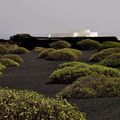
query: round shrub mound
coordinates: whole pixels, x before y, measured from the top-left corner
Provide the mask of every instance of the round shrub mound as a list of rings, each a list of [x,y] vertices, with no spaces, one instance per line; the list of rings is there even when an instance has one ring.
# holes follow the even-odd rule
[[[115,53],[107,57],[99,63],[99,64],[110,67],[120,68],[120,53]]]
[[[11,51],[11,53],[16,54],[22,54],[30,52],[25,48],[23,47],[18,47],[17,49]]]
[[[57,96],[61,98],[87,98],[104,97],[111,97],[120,96],[120,78],[118,77],[107,77],[103,75],[91,75],[93,76],[88,76],[77,79],[74,83],[70,85],[65,88],[59,93],[58,94]]]
[[[46,58],[48,55],[49,54],[53,52],[54,51],[56,50],[52,48],[50,48],[43,50],[38,56],[38,58]]]
[[[98,49],[100,45],[101,44],[97,41],[89,39],[86,39],[82,40],[78,42],[77,41],[77,45],[78,45],[80,49],[85,50],[89,50]]]
[[[18,48],[19,46],[16,44],[4,44],[4,46],[10,50],[13,50]]]
[[[7,67],[18,66],[19,66],[19,63],[18,63],[11,59],[7,58],[0,58],[0,63]]]
[[[9,49],[2,44],[0,44],[0,54],[8,54],[9,53]]]
[[[32,50],[35,51],[33,52],[40,53],[46,49],[47,48],[41,47],[36,47]]]
[[[105,42],[104,42],[100,45],[100,49],[104,49],[111,48],[120,47],[120,42],[107,41]]]
[[[46,58],[48,60],[60,60],[58,61],[63,60],[73,60],[77,59],[77,57],[74,53],[70,51],[65,49],[60,49],[62,50],[57,50],[52,52],[49,54],[48,55]]]
[[[81,62],[74,61],[72,62],[65,62],[61,64],[58,65],[58,68],[61,69],[67,67],[72,67],[79,66],[80,68],[84,68],[88,67],[88,64]]]
[[[24,62],[22,58],[18,55],[10,54],[6,55],[4,55],[3,58],[7,58],[11,59],[20,64]]]
[[[87,65],[87,64],[85,65],[81,63],[80,65],[79,62],[77,66],[77,64],[74,66],[72,65],[73,63],[72,64],[68,63],[68,65],[64,65],[66,66],[60,69],[55,70],[50,76],[49,79],[50,77],[50,82],[48,83],[71,83],[77,79],[84,76],[92,75],[96,74],[94,75],[104,75],[108,77],[120,77],[120,70],[116,69],[103,66],[99,65]],[[69,66],[70,65],[72,66]]]
[[[65,41],[61,40],[54,42],[49,44],[50,47],[57,49],[66,48],[70,48],[71,46],[71,44]]]
[[[64,48],[64,50],[68,50],[75,54],[77,57],[81,57],[83,55],[82,51],[76,49],[68,48]]]
[[[37,93],[32,91],[20,90],[19,91],[15,90],[5,89],[1,88],[0,91],[0,109],[1,107],[0,114],[0,119],[3,120],[40,120],[68,120],[66,119],[73,120],[86,120],[85,115],[85,114],[78,111],[77,107],[73,106],[65,100],[58,100],[47,98]]]
[[[103,60],[108,56],[114,53],[119,53],[120,52],[120,48],[107,48],[109,49],[101,50],[101,51],[96,53],[89,58],[89,61],[94,62],[99,62]]]

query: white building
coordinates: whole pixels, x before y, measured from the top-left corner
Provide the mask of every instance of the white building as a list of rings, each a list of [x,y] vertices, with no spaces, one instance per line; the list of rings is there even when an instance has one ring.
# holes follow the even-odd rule
[[[98,35],[98,33],[96,32],[91,32],[88,28],[87,30],[79,31],[80,32],[66,33],[49,33],[48,35],[49,39],[51,37],[97,37]]]

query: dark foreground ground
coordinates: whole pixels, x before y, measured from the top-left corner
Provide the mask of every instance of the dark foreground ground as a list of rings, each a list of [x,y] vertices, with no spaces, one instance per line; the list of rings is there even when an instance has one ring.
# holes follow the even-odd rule
[[[2,79],[1,77],[0,84],[0,86],[3,87],[7,87],[17,89],[27,89],[36,91],[46,95],[49,97],[55,97],[55,94],[59,92],[61,90],[68,85],[58,84],[47,84],[45,83],[49,82],[49,75],[56,69],[58,64],[62,63],[64,62],[56,61],[47,61],[43,59],[37,59],[37,54],[30,52],[30,53],[22,55],[21,55],[23,58],[25,62],[25,63],[21,65],[22,66],[15,68],[17,67],[8,68],[4,71],[4,75]],[[90,120],[120,120],[120,97],[115,97],[117,98],[106,98],[88,99],[72,99],[67,101],[69,101],[73,104],[75,104],[79,107],[80,111],[87,113],[87,119]],[[93,51],[86,51],[84,56],[81,59],[81,61],[83,61],[87,62],[89,56],[95,52]]]

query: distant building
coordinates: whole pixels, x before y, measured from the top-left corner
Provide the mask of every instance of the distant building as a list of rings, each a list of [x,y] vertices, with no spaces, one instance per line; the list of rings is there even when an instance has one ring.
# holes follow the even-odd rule
[[[66,33],[49,33],[47,37],[50,37],[48,38],[53,37],[98,37],[98,32],[91,32],[88,28],[87,30],[79,31],[80,32]]]

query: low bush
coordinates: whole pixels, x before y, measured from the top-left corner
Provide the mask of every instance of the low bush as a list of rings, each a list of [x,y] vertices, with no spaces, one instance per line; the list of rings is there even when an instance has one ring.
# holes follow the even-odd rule
[[[5,55],[1,58],[7,58],[11,59],[20,64],[24,62],[22,58],[18,55],[10,54],[6,55]]]
[[[9,53],[9,49],[2,44],[0,44],[0,54],[8,54]]]
[[[0,62],[0,71],[4,70],[6,67],[2,64]]]
[[[78,107],[73,106],[65,100],[58,100],[47,98],[37,93],[32,91],[20,90],[19,91],[15,90],[11,90],[6,88],[6,89],[1,88],[0,91],[0,112],[0,119],[3,120],[40,120],[77,120],[85,120],[85,114],[80,112],[77,108]]]
[[[72,62],[65,62],[61,64],[58,65],[58,68],[61,69],[67,67],[72,67],[79,66],[80,68],[84,68],[88,67],[88,64],[81,62],[74,61]]]
[[[81,57],[83,54],[80,50],[69,48],[65,48],[62,50],[68,50],[75,54],[77,57]]]
[[[23,47],[18,47],[17,49],[11,51],[11,53],[16,54],[22,54],[30,52],[25,48]]]
[[[46,49],[47,48],[41,47],[36,47],[32,50],[37,53],[41,53],[42,51]]]
[[[48,55],[49,54],[53,52],[54,51],[56,50],[52,48],[48,48],[44,50],[38,55],[38,58],[46,58]]]
[[[107,41],[105,42],[104,42],[100,45],[100,49],[104,49],[111,48],[120,47],[120,42]]]
[[[98,64],[106,66],[111,67],[120,68],[120,53],[115,53],[107,57]]]
[[[60,40],[49,44],[50,47],[57,49],[66,48],[70,48],[71,46],[71,44],[65,41]]]
[[[49,79],[50,77],[50,83],[71,83],[77,79],[84,76],[92,75],[96,74],[94,75],[104,75],[108,77],[120,77],[120,70],[116,69],[103,66],[99,65],[89,65],[81,63],[78,63],[78,66],[76,62],[74,67],[74,65],[73,61],[70,65],[70,61],[67,65],[67,63],[61,65],[60,67],[61,68],[56,70],[50,75]]]
[[[4,44],[4,46],[10,50],[13,50],[18,48],[19,46],[16,44]]]
[[[18,66],[19,66],[19,63],[18,63],[11,59],[7,58],[0,58],[0,63],[5,66],[7,67]]]
[[[79,49],[85,50],[89,50],[98,49],[100,45],[101,44],[97,41],[89,39],[86,39],[82,40],[78,42],[77,43],[78,47],[79,45]]]
[[[94,62],[99,62],[103,60],[108,56],[114,53],[119,53],[120,52],[120,48],[107,48],[109,49],[101,50],[101,51],[96,53],[89,58],[89,61]]]
[[[120,98],[120,77],[107,77],[103,75],[91,75],[93,76],[88,76],[77,79],[74,83],[70,85],[65,88],[59,93],[58,93],[57,97],[64,98],[87,98],[104,97],[112,97],[119,96]]]
[[[77,59],[77,57],[74,53],[69,50],[65,49],[61,49],[59,50],[53,51],[52,53],[48,54],[49,55],[45,58],[48,60],[73,60]]]

